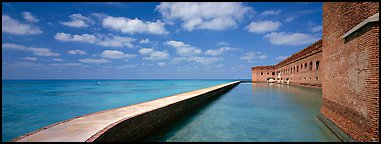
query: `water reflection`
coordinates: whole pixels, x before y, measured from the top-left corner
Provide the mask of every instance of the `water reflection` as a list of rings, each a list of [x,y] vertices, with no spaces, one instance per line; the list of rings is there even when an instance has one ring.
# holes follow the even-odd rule
[[[179,119],[175,122],[145,139],[144,141],[338,141],[334,134],[323,124],[316,118],[316,114],[319,112],[321,104],[321,90],[284,85],[263,83],[241,83],[230,91],[210,103],[203,106],[197,109],[191,113]]]

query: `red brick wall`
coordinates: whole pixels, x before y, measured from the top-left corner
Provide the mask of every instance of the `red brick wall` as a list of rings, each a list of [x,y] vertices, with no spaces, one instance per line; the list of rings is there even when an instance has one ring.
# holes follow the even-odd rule
[[[267,79],[271,77],[275,78],[276,77],[275,72],[275,67],[273,66],[259,66],[257,67],[253,67],[252,70],[252,81],[255,82],[266,82]],[[274,72],[274,76],[273,74]]]
[[[272,77],[276,78],[278,83],[287,83],[287,78],[290,84],[306,86],[315,86],[320,87],[322,86],[321,81],[321,62],[322,40],[318,40],[306,48],[296,53],[284,60],[273,66],[258,66],[252,68],[252,82],[266,82],[267,78]],[[275,75],[272,75],[272,72],[275,72]],[[260,74],[263,73],[263,75]],[[269,73],[269,75],[266,74]]]
[[[321,65],[323,75],[322,80],[322,84],[323,104],[321,110],[322,114],[329,118],[345,132],[357,141],[379,141],[379,85],[379,42],[379,29],[378,22],[369,24],[344,39],[341,37],[356,25],[378,12],[379,7],[379,3],[371,2],[362,2],[356,3],[350,2],[346,3],[342,2],[323,3],[323,45]]]

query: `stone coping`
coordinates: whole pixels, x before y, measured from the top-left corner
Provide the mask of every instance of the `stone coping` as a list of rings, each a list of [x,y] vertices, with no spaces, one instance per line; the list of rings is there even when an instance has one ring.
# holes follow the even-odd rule
[[[94,136],[105,129],[109,128],[117,123],[134,117],[139,115],[153,111],[157,109],[165,107],[175,103],[199,96],[206,93],[219,89],[224,88],[241,82],[239,81],[236,81],[228,83],[201,89],[170,96],[136,104],[102,111],[80,116],[67,120],[56,123],[42,128],[19,137],[10,141],[15,142],[37,142],[35,141],[44,142],[83,142],[87,141],[91,138],[94,138]]]
[[[347,32],[342,36],[343,39],[350,35],[351,34],[367,24],[372,22],[379,21],[379,13],[377,13],[369,17],[357,25]]]

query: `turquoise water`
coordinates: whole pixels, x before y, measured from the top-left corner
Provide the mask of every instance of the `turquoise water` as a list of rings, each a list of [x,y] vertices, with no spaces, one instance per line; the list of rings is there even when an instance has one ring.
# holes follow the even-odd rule
[[[134,104],[159,98],[185,92],[216,85],[229,82],[233,80],[2,80],[2,141],[7,141],[27,133],[51,124],[78,116],[103,110]],[[101,82],[100,86],[97,82]]]
[[[144,139],[144,141],[185,141],[189,142],[196,141],[200,142],[221,141],[231,141],[240,142],[244,141],[265,142],[304,142],[327,141],[340,141],[316,116],[320,109],[321,105],[321,98],[322,94],[320,89],[303,88],[299,87],[283,85],[262,83],[241,83],[225,94],[180,118],[171,124]]]

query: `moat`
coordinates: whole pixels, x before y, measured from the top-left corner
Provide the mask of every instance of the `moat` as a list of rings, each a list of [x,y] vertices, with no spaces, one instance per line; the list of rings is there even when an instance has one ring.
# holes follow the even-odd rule
[[[340,141],[316,116],[319,112],[322,103],[321,99],[322,95],[321,89],[305,88],[287,85],[262,83],[241,83],[228,92],[216,99],[196,109],[145,139],[144,141],[270,141],[274,142],[285,141]]]

